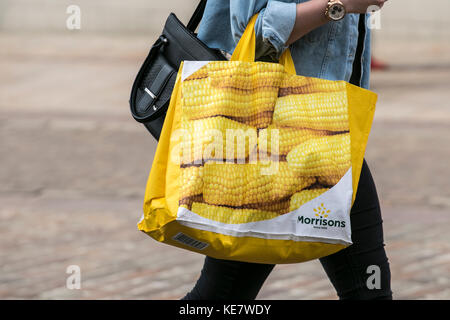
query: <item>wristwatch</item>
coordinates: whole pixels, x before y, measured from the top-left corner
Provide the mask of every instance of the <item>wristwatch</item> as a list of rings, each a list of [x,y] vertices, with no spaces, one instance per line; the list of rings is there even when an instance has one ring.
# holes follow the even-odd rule
[[[344,17],[346,13],[345,7],[341,1],[337,0],[329,0],[325,11],[325,15],[329,20],[334,21],[338,21],[344,18]]]

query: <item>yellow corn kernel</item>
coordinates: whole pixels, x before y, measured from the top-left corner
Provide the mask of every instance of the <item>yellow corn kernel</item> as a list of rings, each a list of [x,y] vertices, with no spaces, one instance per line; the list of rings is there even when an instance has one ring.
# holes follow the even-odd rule
[[[253,127],[257,129],[261,129],[266,128],[272,123],[272,120],[273,112],[269,111],[265,112],[261,112],[249,117],[229,117],[232,119],[239,122]]]
[[[184,167],[180,168],[180,199],[182,199],[193,196],[201,194],[203,190],[203,166],[190,166],[188,167]]]
[[[328,186],[333,186],[335,185],[342,179],[343,175],[333,175],[331,176],[322,176],[318,177],[318,183]]]
[[[342,176],[347,172],[351,165],[350,138],[350,133],[332,135],[310,139],[291,150],[288,154],[286,158],[290,169],[303,176]]]
[[[312,138],[319,137],[326,135],[328,131],[288,127],[278,127],[274,125],[270,125],[267,129],[260,130],[258,134],[258,147],[259,151],[276,155],[286,155],[296,146]],[[278,152],[277,148],[276,143],[278,143]],[[275,145],[271,144],[275,142]]]
[[[332,93],[322,93],[288,95],[277,99],[273,116],[273,123],[279,126],[286,126],[306,128],[318,130],[341,131],[349,131],[347,100],[346,91],[340,91]]]
[[[252,204],[276,201],[282,199],[311,185],[317,180],[313,177],[302,178],[292,170],[290,170],[286,162],[271,162],[269,166],[260,162],[255,164],[233,164],[225,163],[221,164],[209,163],[205,163],[203,174],[203,195],[205,202],[210,204],[234,206],[242,206],[248,204]]]
[[[193,202],[191,211],[205,218],[223,223],[232,224],[239,224],[259,221],[271,219],[276,217],[279,215],[275,212],[267,211],[263,211],[256,209],[236,209],[227,207],[211,205],[205,203]]]
[[[319,196],[329,190],[330,189],[323,188],[319,188],[321,189],[314,189],[304,190],[298,193],[296,193],[291,197],[290,204],[290,212],[291,212],[299,208],[306,203]]]
[[[217,160],[228,159],[245,159],[252,150],[256,148],[257,140],[257,132],[255,128],[227,118],[221,117],[212,117],[191,121],[182,119],[182,129],[188,130],[186,135],[183,139],[182,144],[183,159],[185,163],[194,162],[201,160],[209,160],[213,159]],[[183,152],[190,152],[190,156],[188,159]],[[227,147],[230,148],[227,154]],[[227,143],[231,144],[228,147]]]

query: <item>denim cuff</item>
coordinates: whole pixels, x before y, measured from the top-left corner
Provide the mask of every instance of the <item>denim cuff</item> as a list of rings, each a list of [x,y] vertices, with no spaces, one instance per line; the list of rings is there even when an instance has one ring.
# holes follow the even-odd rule
[[[261,20],[262,38],[264,42],[270,42],[279,55],[287,48],[286,44],[292,32],[296,19],[296,2],[288,2],[290,3],[269,0],[265,9],[262,15],[258,16],[258,20]]]

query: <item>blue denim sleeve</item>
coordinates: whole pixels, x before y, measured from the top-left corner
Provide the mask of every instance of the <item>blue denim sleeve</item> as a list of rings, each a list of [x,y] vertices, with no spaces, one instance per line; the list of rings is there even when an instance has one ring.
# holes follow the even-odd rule
[[[256,42],[256,49],[255,58],[265,57],[269,57],[274,60],[278,60],[279,57],[287,47],[286,43],[293,29],[296,18],[296,2],[286,2],[271,0],[230,0],[230,9],[231,29],[234,41],[237,44],[243,33],[250,18],[255,14],[260,12],[255,26]]]

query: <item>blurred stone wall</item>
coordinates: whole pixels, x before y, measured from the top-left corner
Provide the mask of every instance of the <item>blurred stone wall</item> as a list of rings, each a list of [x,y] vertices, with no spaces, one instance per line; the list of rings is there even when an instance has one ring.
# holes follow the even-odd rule
[[[66,11],[69,5],[78,5],[81,11],[81,32],[118,34],[129,33],[153,34],[160,32],[167,16],[172,10],[185,23],[190,16],[197,1],[193,0],[0,0],[0,31],[7,32],[62,32],[67,31],[66,24],[69,15]]]
[[[90,0],[0,0],[0,31],[13,32],[57,32],[66,30],[66,20],[68,16],[66,10],[69,5],[77,5],[81,8],[82,20],[81,31],[85,32],[116,33],[150,34],[159,33],[166,18],[170,11],[175,12],[183,22],[187,21],[198,0]],[[391,0],[386,3],[381,16],[381,29],[375,32],[383,39],[396,41],[400,40],[415,41],[440,40],[450,42],[450,14],[450,0],[434,0],[430,1],[416,0]]]
[[[377,31],[383,39],[390,40],[426,41],[430,40],[433,41],[440,40],[450,42],[450,16],[448,13],[450,10],[450,0],[434,0],[430,1],[416,0],[392,0],[385,3],[381,13],[381,29]]]

